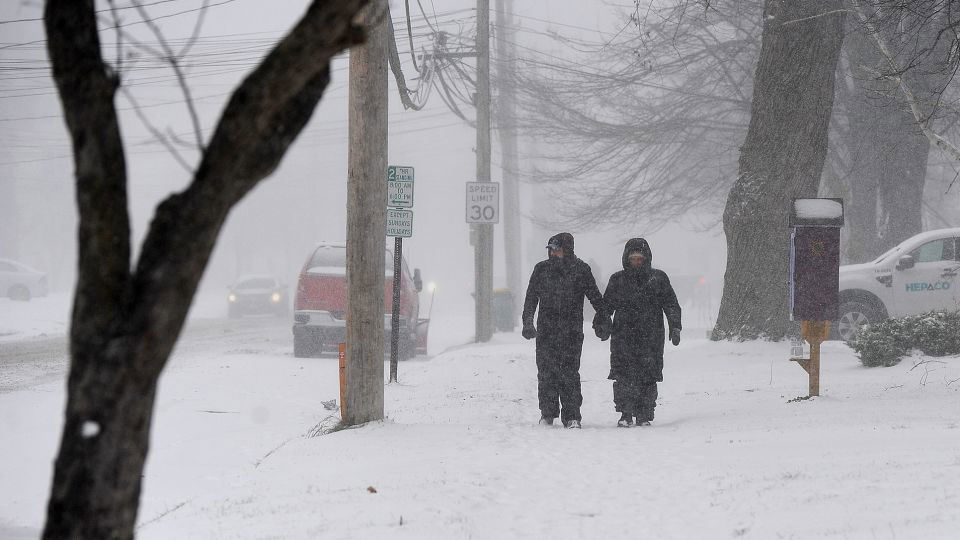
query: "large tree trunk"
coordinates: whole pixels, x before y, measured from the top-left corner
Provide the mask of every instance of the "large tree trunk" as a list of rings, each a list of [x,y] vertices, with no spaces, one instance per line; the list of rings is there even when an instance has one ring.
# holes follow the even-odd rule
[[[791,200],[796,197],[816,197],[827,147],[828,126],[833,106],[835,74],[843,37],[843,14],[840,0],[813,2],[767,0],[764,11],[764,29],[755,80],[750,123],[739,161],[739,176],[728,197],[723,219],[727,243],[727,266],[719,316],[714,332],[715,338],[782,339],[789,330],[788,301],[789,231],[788,223]]]
[[[79,263],[70,334],[71,360],[64,425],[47,511],[44,538],[133,538],[157,381],[181,330],[195,290],[229,210],[261,180],[272,172],[310,117],[330,80],[329,62],[335,54],[362,39],[363,33],[352,21],[367,0],[312,3],[304,17],[234,92],[207,146],[190,187],[159,204],[135,270],[131,272],[124,152],[113,102],[119,80],[101,58],[93,0],[47,0],[45,15],[48,50],[73,147],[79,226]]]
[[[869,261],[887,249],[920,232],[922,198],[930,143],[920,130],[907,102],[896,81],[878,78],[876,74],[889,65],[858,18],[849,19],[847,37],[844,47],[854,90],[847,104],[850,126],[846,143],[850,156],[848,177],[851,188],[846,210],[849,233],[847,254],[848,262],[859,263]]]
[[[878,245],[870,259],[922,231],[922,213],[923,195],[930,145],[929,140],[921,133],[916,121],[905,103],[898,103],[898,107],[888,114],[879,132],[892,135],[893,141],[878,148],[882,153],[879,160],[880,168],[878,180]]]

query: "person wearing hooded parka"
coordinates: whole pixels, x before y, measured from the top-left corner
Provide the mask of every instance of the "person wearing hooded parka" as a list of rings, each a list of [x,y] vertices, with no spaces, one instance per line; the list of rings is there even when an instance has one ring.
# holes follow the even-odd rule
[[[604,313],[600,293],[589,265],[575,256],[574,239],[570,233],[560,233],[550,238],[547,245],[548,259],[540,262],[534,267],[526,293],[522,315],[523,337],[527,339],[536,338],[536,361],[538,372],[538,397],[541,414],[540,424],[551,425],[559,415],[564,426],[570,428],[579,428],[581,420],[580,408],[582,399],[579,370],[583,338],[583,317],[584,297],[588,298],[600,317]],[[533,322],[537,311],[537,325]]]
[[[653,420],[657,394],[657,383],[663,381],[663,357],[665,336],[663,320],[666,316],[671,341],[675,345],[679,345],[681,326],[681,309],[666,273],[652,267],[652,251],[644,238],[633,238],[626,243],[622,256],[623,270],[612,274],[603,297],[606,314],[605,320],[598,325],[597,334],[602,339],[610,334],[611,368],[608,378],[613,380],[614,400],[617,411],[623,413],[617,426],[648,425]]]

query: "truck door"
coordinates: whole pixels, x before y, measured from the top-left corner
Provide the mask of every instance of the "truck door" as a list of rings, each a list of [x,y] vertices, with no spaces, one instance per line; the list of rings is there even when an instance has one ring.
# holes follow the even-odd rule
[[[933,310],[957,309],[958,305],[957,287],[960,287],[960,282],[957,278],[959,266],[956,254],[956,239],[951,237],[931,241],[923,244],[908,254],[914,258],[914,267],[894,271],[893,278],[894,299],[897,316],[913,315]]]

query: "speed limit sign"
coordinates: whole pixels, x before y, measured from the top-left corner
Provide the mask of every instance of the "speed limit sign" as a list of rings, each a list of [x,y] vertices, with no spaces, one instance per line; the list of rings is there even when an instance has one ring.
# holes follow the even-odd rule
[[[473,223],[490,224],[499,222],[499,207],[500,203],[499,192],[500,184],[496,182],[466,182],[466,200],[465,215],[467,223]]]

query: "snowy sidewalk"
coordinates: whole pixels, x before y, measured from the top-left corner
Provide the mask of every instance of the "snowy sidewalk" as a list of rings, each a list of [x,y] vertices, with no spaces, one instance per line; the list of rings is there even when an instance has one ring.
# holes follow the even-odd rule
[[[605,345],[588,336],[581,373],[585,398],[583,431],[538,427],[533,344],[512,336],[499,337],[492,345],[463,347],[430,360],[400,364],[400,384],[386,387],[388,421],[311,438],[299,436],[284,441],[271,453],[197,489],[165,461],[165,428],[155,438],[138,535],[142,538],[531,538],[954,538],[960,523],[960,358],[913,367],[915,359],[891,369],[864,370],[844,344],[825,345],[821,399],[787,402],[806,391],[803,369],[786,361],[789,344],[688,342],[668,350],[656,421],[651,428],[616,429]],[[335,362],[324,361],[321,387],[304,385],[297,394],[280,395],[270,407],[271,416],[335,395]],[[297,417],[322,418],[322,411],[288,411]],[[163,425],[163,402],[157,416]]]

